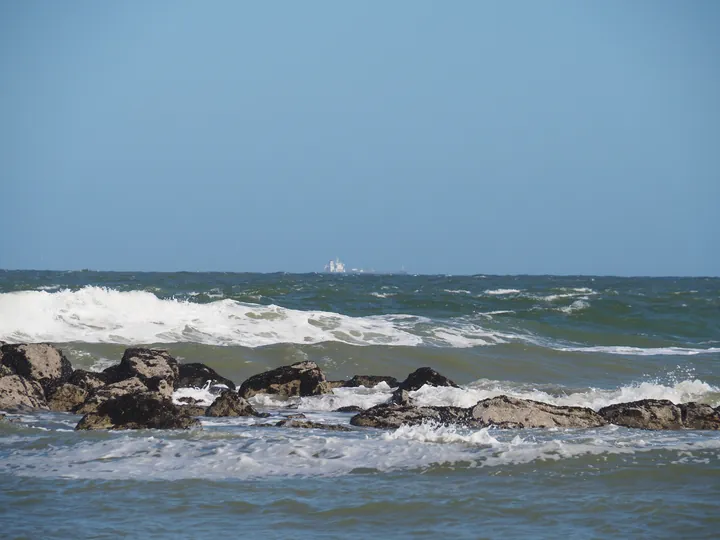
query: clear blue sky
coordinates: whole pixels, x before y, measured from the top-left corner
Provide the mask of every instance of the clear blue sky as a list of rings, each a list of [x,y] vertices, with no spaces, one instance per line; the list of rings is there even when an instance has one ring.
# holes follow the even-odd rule
[[[276,1],[45,1],[0,2],[0,268],[270,271],[315,271],[336,255],[352,266],[423,273],[570,273],[640,275],[720,275],[720,1],[554,1]]]

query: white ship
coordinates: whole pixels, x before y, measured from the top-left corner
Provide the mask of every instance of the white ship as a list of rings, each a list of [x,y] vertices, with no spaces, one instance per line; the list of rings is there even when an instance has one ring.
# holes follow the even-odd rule
[[[344,263],[341,262],[339,258],[334,259],[336,260],[331,260],[326,264],[324,268],[325,272],[334,273],[345,273],[346,269]]]

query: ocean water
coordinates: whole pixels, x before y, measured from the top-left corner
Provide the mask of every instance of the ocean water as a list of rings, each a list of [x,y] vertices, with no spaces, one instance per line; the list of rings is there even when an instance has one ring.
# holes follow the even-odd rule
[[[203,419],[202,431],[73,432],[78,416],[56,413],[12,415],[0,428],[0,536],[10,538],[212,538],[227,534],[257,533],[267,538],[365,538],[369,537],[538,538],[716,538],[720,533],[720,432],[651,432],[610,426],[588,430],[474,430],[430,424],[387,431],[357,428],[350,432],[260,427],[267,419]],[[421,404],[469,406],[484,398],[505,394],[557,404],[599,407],[648,397],[720,405],[720,278],[659,278],[187,273],[129,273],[0,271],[0,340],[11,342],[51,342],[62,348],[76,368],[100,370],[118,361],[127,345],[150,345],[166,348],[181,361],[204,362],[237,383],[257,372],[302,360],[315,360],[332,380],[359,374],[391,375],[401,379],[418,367],[430,366],[456,381],[462,388],[424,388],[411,394]],[[388,398],[392,390],[385,383],[374,388],[336,389],[332,395],[288,400],[256,395],[254,405],[278,418],[297,410],[319,422],[348,424],[351,415],[331,411],[345,405],[371,406]],[[213,396],[204,388],[177,391],[209,402]]]

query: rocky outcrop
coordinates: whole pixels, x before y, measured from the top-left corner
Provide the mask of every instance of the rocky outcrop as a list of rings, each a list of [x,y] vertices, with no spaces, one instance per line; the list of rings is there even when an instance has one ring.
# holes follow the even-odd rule
[[[557,406],[535,401],[520,399],[503,395],[481,401],[469,409],[470,420],[482,426],[494,426],[500,428],[590,428],[605,425],[603,418],[590,408]]]
[[[88,396],[88,391],[69,383],[65,383],[56,388],[47,397],[48,405],[51,411],[66,412],[72,412],[79,408],[84,403]]]
[[[107,376],[103,373],[93,372],[80,369],[74,371],[67,382],[83,389],[89,392],[96,390],[106,385],[108,382]]]
[[[313,429],[318,429],[347,432],[352,430],[343,425],[333,424],[324,424],[302,419],[291,419],[289,418],[281,420],[274,424],[263,424],[262,427],[285,427],[290,428]]]
[[[49,344],[15,344],[2,346],[2,362],[17,374],[27,379],[38,382],[44,390],[52,386],[56,386],[68,381],[73,371],[70,363],[61,351]]]
[[[386,429],[394,429],[404,425],[416,425],[425,422],[434,422],[442,424],[452,424],[467,425],[469,418],[469,409],[457,407],[425,407],[403,406],[391,404],[380,404],[364,411],[352,417],[350,423],[356,426],[381,428]]]
[[[400,388],[397,388],[388,400],[388,403],[398,405],[408,406],[412,404],[412,399],[410,396],[408,391]]]
[[[354,405],[351,405],[347,406],[340,407],[332,411],[333,412],[348,413],[353,413],[362,412],[364,409],[361,407]]]
[[[109,400],[132,394],[150,392],[149,388],[138,378],[131,378],[102,387],[91,393],[82,406],[75,411],[81,414],[96,412],[101,404]]]
[[[646,399],[627,403],[614,404],[599,410],[599,414],[608,422],[617,425],[626,427],[655,430],[660,429],[683,429],[682,414],[680,408],[669,400]]]
[[[164,349],[130,348],[125,351],[120,364],[107,368],[102,373],[106,375],[108,383],[114,383],[135,377],[146,383],[151,379],[159,379],[167,381],[171,388],[176,389],[179,378],[179,369],[177,361]]]
[[[394,388],[399,386],[399,382],[396,378],[388,376],[358,375],[356,375],[344,383],[342,387],[356,387],[363,386],[367,388],[372,388],[384,381],[389,387]]]
[[[610,423],[624,427],[654,430],[674,430],[686,428],[691,429],[715,430],[720,429],[720,414],[710,406],[693,402],[677,405],[667,400],[646,399],[633,402],[616,404],[600,409],[599,414]]]
[[[177,388],[193,387],[202,388],[209,383],[212,385],[217,384],[221,384],[226,386],[232,390],[236,389],[235,384],[230,380],[220,375],[213,369],[201,363],[192,363],[182,364],[178,364],[179,374],[179,378],[177,384]]]
[[[458,387],[458,385],[451,380],[429,367],[424,367],[418,369],[410,374],[404,381],[399,384],[398,388],[402,390],[412,391],[420,389],[423,385],[438,386],[443,386]]]
[[[239,396],[236,392],[229,390],[225,390],[220,395],[205,411],[205,415],[211,417],[227,417],[250,416],[262,417],[270,415],[258,413],[244,398]]]
[[[190,416],[204,416],[206,412],[207,408],[202,406],[194,405],[179,405],[180,409]]]
[[[47,409],[48,407],[42,388],[37,381],[30,380],[18,375],[7,375],[0,378],[0,410],[10,411],[15,410],[38,409]]]
[[[239,393],[241,397],[249,398],[259,393],[273,394],[285,397],[318,395],[330,392],[325,376],[315,362],[305,361],[282,367],[253,376],[242,383]]]
[[[76,430],[121,429],[186,429],[200,425],[199,421],[180,408],[173,404],[171,400],[159,397],[157,393],[140,393],[138,394],[128,394],[106,401],[99,406],[96,412],[86,414],[76,426]]]

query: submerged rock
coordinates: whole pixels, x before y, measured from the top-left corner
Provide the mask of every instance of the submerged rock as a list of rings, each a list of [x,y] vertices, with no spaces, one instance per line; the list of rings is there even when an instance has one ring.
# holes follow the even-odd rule
[[[84,403],[88,396],[88,391],[69,383],[66,383],[57,387],[48,396],[48,403],[50,410],[61,412],[73,412]]]
[[[457,407],[419,407],[388,404],[380,404],[364,411],[351,418],[350,423],[356,426],[381,428],[386,429],[394,429],[404,425],[417,425],[427,421],[443,424],[457,424],[464,425],[468,423],[469,417],[469,409]]]
[[[75,430],[120,429],[186,429],[200,425],[199,421],[181,408],[173,404],[171,400],[159,397],[157,393],[140,393],[138,394],[127,394],[106,401],[99,406],[96,412],[86,414],[76,426]]]
[[[15,373],[27,379],[38,382],[44,390],[53,385],[58,385],[68,381],[73,371],[70,363],[61,351],[51,345],[39,343],[41,344],[18,344],[2,346],[2,363],[7,366]]]
[[[354,375],[349,381],[344,382],[343,387],[356,387],[363,386],[367,388],[372,388],[384,381],[389,387],[394,388],[399,386],[399,382],[396,378],[389,376],[358,375],[357,375]]]
[[[177,361],[164,349],[130,348],[125,351],[120,364],[107,368],[102,373],[106,375],[108,383],[114,383],[136,377],[146,384],[151,379],[159,379],[167,381],[171,388],[176,389],[179,378],[179,369]]]
[[[104,386],[91,393],[83,404],[75,411],[80,414],[84,414],[97,411],[100,405],[108,400],[117,398],[126,395],[149,392],[149,388],[138,378],[130,378],[125,380]]]
[[[352,430],[343,425],[333,424],[323,424],[307,420],[295,419],[283,419],[274,424],[263,424],[262,427],[284,427],[291,428],[314,429],[318,429],[347,432]]]
[[[458,388],[458,385],[451,380],[429,367],[422,367],[411,373],[404,381],[399,384],[398,388],[402,390],[412,391],[420,389],[423,385],[438,386],[448,386]]]
[[[236,392],[229,390],[225,390],[220,395],[205,411],[205,415],[211,417],[229,417],[248,416],[265,417],[269,414],[259,413],[253,408],[248,401],[241,397]]]
[[[240,397],[249,398],[259,393],[273,394],[285,397],[322,395],[331,391],[324,374],[319,368],[315,362],[305,361],[282,367],[252,376],[242,383],[239,392]]]
[[[617,425],[626,427],[655,430],[664,429],[683,429],[682,413],[680,407],[668,400],[646,399],[632,402],[615,404],[602,408],[598,412],[607,422]]]
[[[347,406],[340,407],[332,411],[333,412],[346,413],[355,413],[364,411],[365,410],[361,407],[354,405],[351,405]]]
[[[48,409],[48,406],[42,388],[37,381],[27,379],[19,375],[7,375],[0,378],[0,410]]]
[[[218,374],[216,371],[202,363],[186,363],[188,364],[178,363],[179,375],[177,386],[179,388],[191,387],[202,388],[208,384],[221,384],[225,385],[232,390],[236,390],[236,385],[230,380]]]
[[[566,428],[587,428],[605,425],[603,418],[590,408],[558,406],[530,400],[520,399],[503,395],[496,397],[482,400],[468,410],[471,420],[482,426],[493,426],[501,428],[549,428],[553,427]]]

